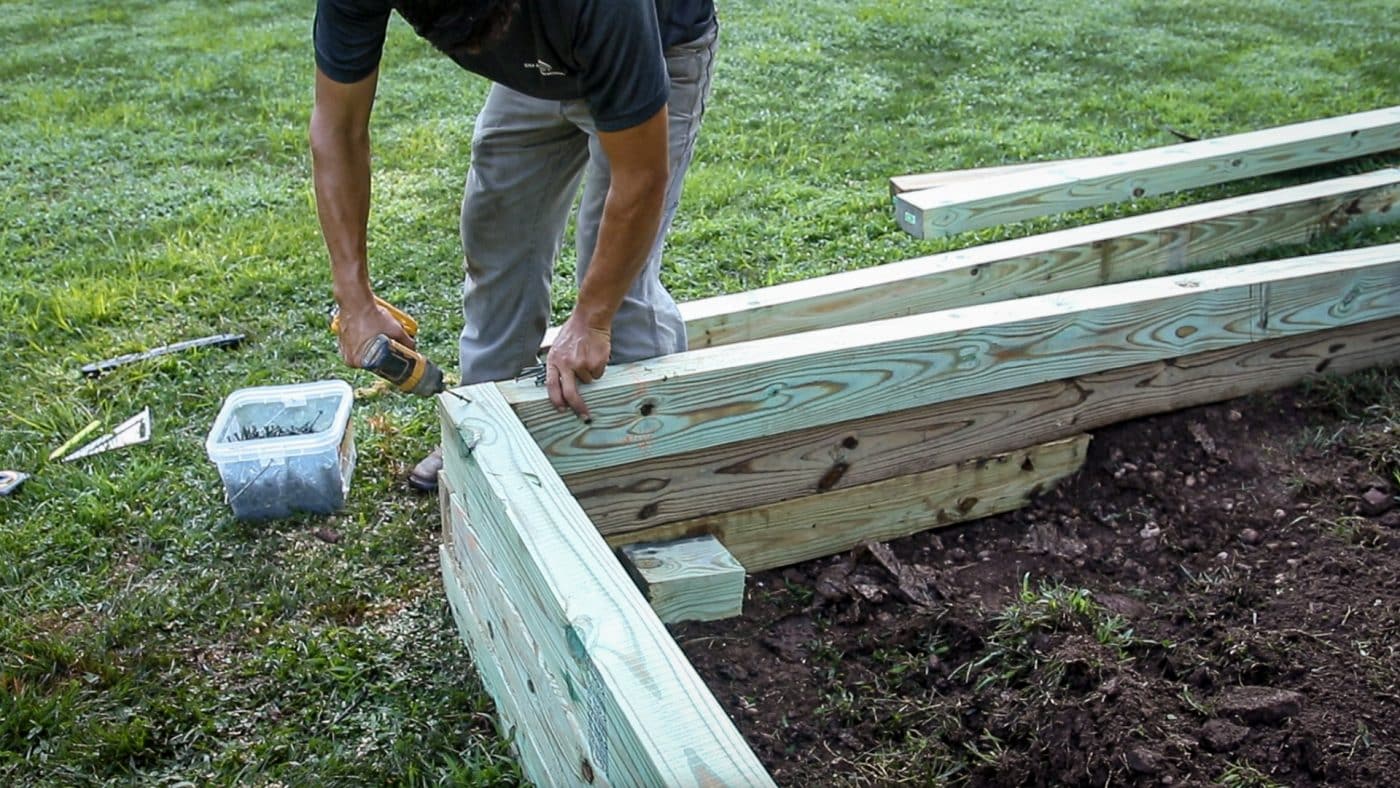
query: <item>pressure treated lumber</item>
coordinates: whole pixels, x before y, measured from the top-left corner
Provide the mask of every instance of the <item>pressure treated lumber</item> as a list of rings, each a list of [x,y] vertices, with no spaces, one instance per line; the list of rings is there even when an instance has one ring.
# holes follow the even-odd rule
[[[1140,281],[944,311],[703,350],[610,368],[605,378],[582,389],[592,412],[591,425],[554,409],[541,387],[511,382],[498,384],[550,461],[561,474],[614,466],[779,433],[1257,341],[1400,315],[1400,243]]]
[[[674,523],[611,538],[613,544],[624,544],[631,539],[677,538],[700,533],[716,535],[749,571],[760,571],[839,553],[865,542],[886,541],[926,530],[1018,509],[1082,466],[1090,436],[1082,434],[1054,442],[863,485],[809,495],[774,504]]]
[[[986,178],[1023,173],[1046,167],[1094,160],[1087,158],[1074,158],[1020,163],[896,176],[890,178],[890,193],[892,197],[902,193],[962,184]]]
[[[682,304],[691,348],[702,348],[927,312],[1183,272],[1279,245],[1304,243],[1329,232],[1400,220],[1400,169],[1384,170],[1121,219]]]
[[[590,757],[586,745],[586,737],[571,709],[556,689],[547,685],[549,673],[538,664],[531,673],[526,667],[530,644],[526,627],[513,605],[493,606],[485,588],[499,582],[487,565],[464,569],[445,543],[439,550],[444,587],[458,631],[473,656],[473,665],[496,707],[499,734],[510,742],[524,774],[536,785],[584,785],[583,770]],[[592,785],[608,785],[608,779],[595,774]]]
[[[1279,245],[1304,243],[1322,234],[1400,220],[1400,170],[1389,169],[1105,222],[680,304],[690,347],[696,349],[962,306],[1106,284],[1185,271]],[[542,350],[549,346],[557,329],[551,329]]]
[[[535,680],[532,696],[573,716],[584,736],[587,759],[574,767],[575,780],[597,784],[599,778],[620,785],[772,785],[771,780],[520,423],[492,383],[455,390],[471,404],[445,394],[436,400],[443,423],[444,469],[462,501],[462,513],[453,524],[453,553],[473,563],[468,572],[484,566],[495,574],[483,589],[492,607],[512,607],[520,622],[511,628],[522,636],[495,652],[473,651],[474,660],[495,659],[529,677],[541,672],[548,678],[548,691]],[[512,721],[516,738],[534,737],[537,751],[567,751],[564,746],[550,748],[549,741],[572,742],[573,731],[554,713],[546,726]]]
[[[1047,215],[1322,164],[1400,148],[1400,106],[1372,111],[1024,171],[967,183],[955,190],[939,188],[902,193],[894,197],[896,219],[901,227],[917,237],[930,238]]]
[[[618,551],[624,566],[663,623],[718,620],[742,615],[745,569],[720,541],[711,536],[628,544]]]
[[[1400,363],[1400,319],[1391,319],[1233,347],[891,413],[751,439],[705,450],[572,475],[565,480],[599,529],[614,543],[703,532],[705,528],[653,529],[658,525],[724,511],[767,506],[825,489],[836,490],[994,455],[1123,421],[1285,387],[1322,375]],[[752,556],[739,555],[752,572]]]

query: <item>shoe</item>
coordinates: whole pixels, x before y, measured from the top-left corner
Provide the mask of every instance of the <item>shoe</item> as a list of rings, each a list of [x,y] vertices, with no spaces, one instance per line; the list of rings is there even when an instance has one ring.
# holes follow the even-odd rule
[[[427,493],[437,492],[438,482],[438,474],[443,467],[443,459],[442,450],[439,446],[413,467],[408,475],[407,480],[410,486],[417,490]]]

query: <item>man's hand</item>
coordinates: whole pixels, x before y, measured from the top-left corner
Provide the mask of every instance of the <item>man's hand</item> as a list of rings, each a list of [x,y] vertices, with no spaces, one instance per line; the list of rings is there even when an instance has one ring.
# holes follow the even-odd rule
[[[611,351],[610,330],[591,326],[576,310],[559,330],[546,359],[546,384],[550,399],[558,412],[570,407],[585,422],[591,421],[591,414],[577,388],[577,383],[590,383],[603,376]]]
[[[371,298],[341,306],[339,313],[339,331],[338,338],[340,354],[345,364],[353,368],[361,367],[359,353],[366,343],[378,334],[385,334],[391,339],[411,349],[416,347],[415,341],[389,312]]]

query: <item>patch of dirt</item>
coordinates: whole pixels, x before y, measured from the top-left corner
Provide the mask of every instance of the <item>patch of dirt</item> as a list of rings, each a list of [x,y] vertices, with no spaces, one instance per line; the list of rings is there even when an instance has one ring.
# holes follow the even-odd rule
[[[751,577],[743,619],[676,627],[676,638],[779,784],[1158,785],[1389,785],[1400,770],[1400,515],[1396,502],[1400,441],[1395,420],[1366,421],[1367,385],[1325,395],[1296,389],[1121,424],[1096,432],[1084,470],[1024,510]],[[1378,379],[1393,396],[1400,372],[1393,368]]]

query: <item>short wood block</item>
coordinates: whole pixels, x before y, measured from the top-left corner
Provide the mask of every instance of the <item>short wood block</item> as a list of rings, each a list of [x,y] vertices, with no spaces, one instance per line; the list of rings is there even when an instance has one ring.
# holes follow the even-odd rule
[[[667,542],[653,542],[625,545],[618,550],[623,563],[658,616],[665,623],[717,620],[741,615],[746,571],[719,540],[710,535]]]

